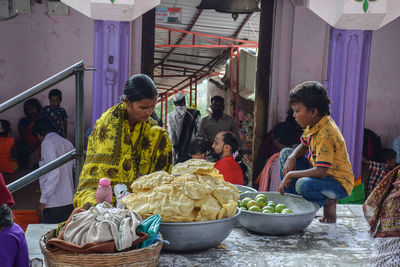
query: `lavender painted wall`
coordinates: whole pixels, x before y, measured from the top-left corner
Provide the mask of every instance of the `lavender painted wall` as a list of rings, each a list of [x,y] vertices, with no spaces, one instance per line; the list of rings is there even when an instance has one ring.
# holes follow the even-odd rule
[[[361,159],[363,143],[364,120],[368,75],[372,33],[371,31],[341,30],[331,28],[330,41],[327,84],[328,94],[332,101],[331,108],[331,115],[340,129],[345,139],[353,170],[356,180],[361,174]]]
[[[0,21],[0,28],[0,102],[7,100],[82,59],[87,67],[92,67],[93,57],[93,21],[70,8],[70,16],[51,16],[47,14],[47,1],[43,1],[43,4],[33,4],[31,14],[22,14],[8,21]],[[63,93],[63,100],[61,104],[66,110],[69,116],[68,139],[74,140],[74,131],[75,79],[72,77],[56,85]],[[87,128],[90,121],[92,82],[92,72],[86,72],[84,81],[85,91],[85,125]],[[4,113],[0,114],[0,118],[9,120],[12,124],[13,134],[17,136],[17,122],[23,115],[23,109],[22,104]],[[48,104],[48,90],[36,96],[44,106]]]
[[[93,75],[92,118],[92,127],[101,114],[109,108],[118,103],[123,92],[124,85],[129,76],[130,22],[105,21],[99,20],[95,20],[94,39],[94,66],[97,70]]]

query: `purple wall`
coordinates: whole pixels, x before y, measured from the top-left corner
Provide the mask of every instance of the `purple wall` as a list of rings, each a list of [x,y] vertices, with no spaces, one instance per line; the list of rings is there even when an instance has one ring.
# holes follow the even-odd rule
[[[129,76],[130,22],[109,21],[95,20],[94,25],[94,67],[98,70],[93,73],[92,114],[92,127],[101,114],[109,108],[118,103],[123,92],[124,85]]]
[[[356,179],[361,175],[361,161],[363,142],[363,136],[366,102],[369,67],[372,33],[372,31],[339,30],[332,27],[330,35],[330,39],[327,86],[329,96],[332,100],[331,109],[331,115],[341,130],[346,141],[348,151],[352,165],[354,174]]]

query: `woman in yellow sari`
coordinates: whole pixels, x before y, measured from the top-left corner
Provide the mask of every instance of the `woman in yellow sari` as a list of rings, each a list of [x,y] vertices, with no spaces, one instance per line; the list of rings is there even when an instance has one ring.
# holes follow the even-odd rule
[[[97,121],[89,138],[86,159],[80,176],[79,183],[73,202],[75,207],[82,206],[87,203],[96,204],[96,191],[99,179],[106,177],[110,179],[112,187],[117,184],[126,184],[129,189],[134,180],[140,176],[160,170],[171,171],[172,148],[167,131],[160,127],[150,116],[154,109],[157,101],[158,92],[154,83],[149,77],[143,74],[139,74],[131,77],[126,83],[122,102],[107,110]]]

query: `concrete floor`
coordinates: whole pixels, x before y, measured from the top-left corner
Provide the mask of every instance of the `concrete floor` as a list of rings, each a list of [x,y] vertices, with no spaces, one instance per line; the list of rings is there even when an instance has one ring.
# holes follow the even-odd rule
[[[162,251],[160,257],[158,266],[227,266],[231,267],[236,266],[369,266],[369,260],[372,250],[373,239],[368,233],[368,226],[364,218],[360,205],[338,205],[338,220],[336,224],[322,224],[317,221],[322,216],[321,209],[311,225],[302,232],[294,235],[286,236],[268,236],[253,234],[242,228],[235,228],[227,239],[218,248],[214,248],[204,251],[189,253],[166,252]],[[42,258],[38,242],[39,237],[56,225],[29,225],[26,234],[31,258]]]

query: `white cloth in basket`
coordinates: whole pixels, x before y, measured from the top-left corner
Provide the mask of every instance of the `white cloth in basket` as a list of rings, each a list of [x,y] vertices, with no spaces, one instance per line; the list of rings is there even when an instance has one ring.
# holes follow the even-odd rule
[[[99,205],[90,208],[89,210],[73,215],[72,220],[67,226],[64,233],[64,240],[80,246],[82,246],[90,242],[104,242],[114,240],[116,249],[119,251],[123,250],[132,246],[132,242],[138,238],[136,234],[136,229],[142,220],[141,216],[133,211],[114,208],[102,208],[100,203]]]

